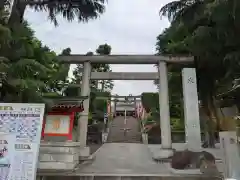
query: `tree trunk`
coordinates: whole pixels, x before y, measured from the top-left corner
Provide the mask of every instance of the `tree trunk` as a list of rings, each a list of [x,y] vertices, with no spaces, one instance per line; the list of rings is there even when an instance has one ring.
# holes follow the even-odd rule
[[[27,5],[25,1],[19,0],[14,0],[13,2],[12,9],[9,20],[9,24],[12,25],[14,25],[16,23],[22,23],[24,19],[23,20],[25,10]]]
[[[105,81],[103,79],[101,83],[102,83],[101,90],[102,93],[104,90]]]
[[[221,129],[222,120],[221,115],[219,113],[218,108],[219,108],[216,103],[216,100],[213,96],[212,101],[212,111],[215,117],[216,121],[216,129],[215,129],[217,134],[216,138],[219,139],[219,132],[220,132],[222,128]]]
[[[214,126],[214,122],[213,121],[214,117],[211,106],[211,97],[209,94],[204,101],[203,99],[203,105],[205,112],[208,117],[208,120],[206,121],[205,134],[206,132],[205,136],[207,137],[208,146],[214,148],[215,146],[215,141],[214,128],[215,130]]]

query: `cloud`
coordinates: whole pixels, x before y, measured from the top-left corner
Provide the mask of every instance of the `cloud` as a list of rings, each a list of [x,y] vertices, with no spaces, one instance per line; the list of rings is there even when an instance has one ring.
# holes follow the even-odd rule
[[[88,23],[68,22],[59,17],[59,26],[55,27],[48,19],[46,12],[35,12],[29,8],[25,15],[25,16],[35,31],[38,38],[52,49],[59,53],[65,48],[69,46],[72,50],[72,53],[77,54],[84,54],[89,51],[95,51],[99,44],[107,43],[112,46],[112,54],[154,54],[155,52],[156,37],[169,25],[168,20],[159,18],[159,9],[171,0],[111,0],[106,7],[106,11],[98,20],[89,21]],[[156,88],[151,81],[116,81],[113,92],[122,95],[132,94],[136,95],[146,91],[156,91]],[[127,71],[142,72],[152,72],[157,70],[151,65],[111,65],[113,71],[123,72]]]

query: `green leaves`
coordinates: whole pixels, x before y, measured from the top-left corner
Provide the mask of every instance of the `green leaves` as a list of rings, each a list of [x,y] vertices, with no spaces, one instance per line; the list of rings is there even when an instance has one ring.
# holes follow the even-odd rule
[[[232,85],[234,81],[240,77],[240,62],[240,33],[240,1],[236,0],[177,0],[166,5],[160,10],[163,14],[171,17],[171,26],[158,36],[157,41],[157,49],[159,53],[176,55],[181,54],[190,54],[195,56],[195,65],[197,73],[199,96],[205,111],[208,116],[210,121],[215,118],[217,119],[218,123],[217,127],[220,127],[220,120],[216,108],[216,98],[219,98],[218,94],[226,94],[227,89],[233,89]],[[240,96],[235,92],[240,90],[234,90],[234,94],[238,101]],[[210,123],[209,127],[213,127]]]
[[[2,83],[2,87],[0,88],[1,94],[1,99],[5,102],[28,102],[33,103],[40,102],[44,102],[46,101],[42,98],[42,94],[50,92],[53,93],[57,93],[61,92],[63,87],[62,84],[65,84],[68,75],[69,65],[65,66],[65,65],[59,63],[56,57],[56,53],[52,52],[48,47],[42,45],[41,41],[35,38],[32,30],[28,26],[26,22],[16,25],[9,27],[1,23],[0,25],[0,79]]]
[[[225,73],[233,72],[225,68],[231,68],[235,69],[239,64],[236,55],[238,51],[240,43],[239,39],[238,27],[240,15],[238,12],[240,8],[240,3],[235,0],[226,1],[208,0],[196,0],[192,1],[188,0],[180,0],[178,1],[174,1],[168,4],[161,9],[162,15],[171,15],[171,26],[167,29],[159,37],[158,35],[157,49],[160,53],[173,54],[191,54],[195,56],[198,67],[205,70],[205,72],[209,72],[208,76],[212,76],[213,84],[217,81],[220,82],[222,78],[231,77]],[[196,70],[200,73],[200,69]],[[206,78],[199,78],[200,80]]]
[[[8,85],[9,85],[16,88],[25,89],[32,89],[36,91],[39,91],[41,87],[42,88],[43,88],[47,85],[43,82],[38,80],[30,79],[10,79],[9,81],[8,79],[8,83],[7,81]]]
[[[27,78],[25,77],[37,78],[37,76],[42,76],[47,75],[48,68],[45,67],[45,66],[33,59],[21,59],[16,62],[11,64],[11,65],[8,72],[14,76],[12,77],[18,77]]]
[[[100,14],[104,13],[105,9],[106,0],[40,0],[36,1],[32,0],[27,0],[25,4],[25,6],[27,5],[36,10],[37,11],[44,11],[48,12],[48,16],[51,21],[56,25],[58,25],[58,22],[57,17],[60,15],[65,19],[71,22],[75,19],[77,19],[81,22],[88,22],[89,20],[98,18]],[[19,10],[16,7],[15,11]]]

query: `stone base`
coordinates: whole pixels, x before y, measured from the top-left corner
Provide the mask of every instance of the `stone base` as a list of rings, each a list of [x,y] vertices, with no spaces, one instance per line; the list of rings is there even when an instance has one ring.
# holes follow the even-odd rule
[[[171,168],[169,168],[171,173],[175,174],[184,175],[202,175],[201,171],[199,170],[201,169],[188,169],[180,170],[176,169],[169,167]]]
[[[221,177],[222,179],[222,176],[220,172],[215,168],[211,168],[201,169],[202,168],[196,169],[182,169],[184,170],[175,169],[170,166],[169,169],[172,174],[181,175],[202,175],[216,177]]]
[[[67,170],[71,170],[75,169],[75,167],[79,164],[77,160],[75,163],[58,162],[39,162],[38,167],[38,169],[43,170],[62,170],[66,171]]]
[[[64,176],[51,176],[45,177],[44,180],[93,180],[93,179],[96,180],[221,180],[222,178],[215,177],[209,176],[197,175],[188,175],[176,176],[172,175],[166,176],[160,176],[143,174],[127,175],[123,176],[125,175],[106,175],[96,176],[94,173],[93,175],[85,176],[72,176],[68,177]],[[36,179],[39,180],[43,180],[43,179]]]
[[[171,160],[170,158],[172,157],[174,150],[172,149],[159,149],[159,151],[153,153],[152,156],[153,160],[161,162],[162,160],[163,162]]]
[[[103,132],[102,135],[102,142],[105,143],[107,142],[108,134],[110,133],[106,132]]]
[[[148,144],[148,134],[146,133],[142,133],[142,140],[143,144]]]
[[[83,161],[81,160],[87,160],[89,158],[90,154],[90,148],[88,147],[80,147],[79,156],[79,160]]]
[[[79,142],[45,142],[41,142],[40,150],[38,168],[40,170],[71,170],[73,169],[79,164],[80,144]]]

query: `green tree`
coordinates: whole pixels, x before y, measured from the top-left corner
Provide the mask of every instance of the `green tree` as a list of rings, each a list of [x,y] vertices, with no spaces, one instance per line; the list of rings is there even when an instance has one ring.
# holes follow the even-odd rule
[[[113,88],[113,81],[109,80],[102,80],[99,82],[95,80],[92,80],[91,83],[91,90],[94,91],[99,91],[99,90],[103,92],[106,91],[111,91]],[[81,84],[82,78],[83,68],[83,64],[77,64],[77,66],[73,71],[73,77],[74,75],[72,82],[74,84]],[[111,69],[109,65],[107,64],[93,64],[92,67],[92,71],[101,72],[111,72]],[[104,45],[100,45],[96,51],[99,55],[109,55],[111,52],[111,46],[110,46],[106,44],[102,44]],[[85,54],[89,56],[95,55],[94,54],[93,52],[89,52]],[[102,84],[101,85],[101,89],[98,89],[98,83]]]
[[[100,55],[110,55],[111,53],[111,49],[112,49],[110,45],[106,44],[102,44],[104,45],[99,45],[99,46],[96,51],[97,54]],[[101,90],[102,92],[107,90],[108,91],[112,90],[114,85],[113,86],[113,81],[111,80],[102,80],[99,82],[101,85]],[[109,64],[98,64],[94,65],[98,67],[94,67],[97,69],[97,71],[102,72],[111,72],[111,69]]]
[[[56,63],[55,66],[56,71],[53,72],[51,77],[49,78],[51,79],[49,83],[53,92],[61,92],[59,93],[64,94],[65,87],[70,83],[68,77],[68,73],[70,69],[70,64],[66,64]],[[71,50],[70,48],[66,48],[65,50],[64,48],[60,54],[61,55],[69,55],[71,54]],[[56,58],[56,62],[58,62],[57,60]]]
[[[72,84],[76,84],[80,85],[82,82],[83,68],[83,64],[77,64],[75,69],[74,67],[73,73]],[[97,85],[96,81],[91,80],[91,86],[90,84],[91,90],[92,91],[97,91],[98,86]],[[92,71],[98,71],[99,66],[97,64],[95,65],[92,66]],[[87,52],[86,55],[91,56],[93,55],[93,52]]]
[[[199,95],[203,106],[208,117],[208,130],[210,145],[214,146],[213,138],[214,134],[214,129],[220,130],[220,119],[216,110],[216,105],[217,95],[223,91],[231,87],[232,81],[238,77],[239,65],[239,35],[238,31],[240,14],[239,15],[240,2],[235,0],[227,1],[218,1],[212,0],[204,1],[196,0],[192,1],[188,0],[178,0],[170,3],[164,6],[160,11],[162,15],[167,16],[171,22],[171,26],[158,36],[157,41],[157,49],[160,54],[168,54],[183,55],[190,54],[195,56],[195,65],[198,79]],[[216,125],[213,123],[216,118]]]
[[[183,119],[183,114],[182,91],[179,90],[182,89],[182,79],[181,72],[180,73],[179,69],[174,69],[170,67],[169,68],[168,77],[169,95],[170,112],[170,116],[173,118]],[[154,81],[154,83],[159,89],[159,83],[158,81]],[[155,100],[158,101],[158,98]]]
[[[58,24],[57,17],[59,15],[63,15],[61,16],[69,21],[73,21],[76,18],[80,21],[86,22],[91,19],[95,19],[99,17],[99,15],[103,13],[105,9],[106,0],[13,0],[13,4],[11,14],[9,19],[9,23],[22,22],[23,22],[23,18],[26,7],[29,7],[34,9],[37,11],[47,11],[49,15],[50,20],[56,25]],[[2,5],[4,4],[0,4],[0,9]],[[8,0],[4,0],[5,3]]]
[[[1,15],[0,18],[0,64],[0,75],[1,85],[0,87],[1,101],[8,102],[44,102],[42,95],[45,93],[54,92],[58,93],[62,90],[59,86],[67,77],[66,72],[64,76],[61,72],[63,67],[57,60],[55,52],[51,51],[48,47],[43,45],[39,40],[34,37],[34,33],[29,27],[27,23],[25,22],[14,27],[9,27],[5,20],[5,16]]]

